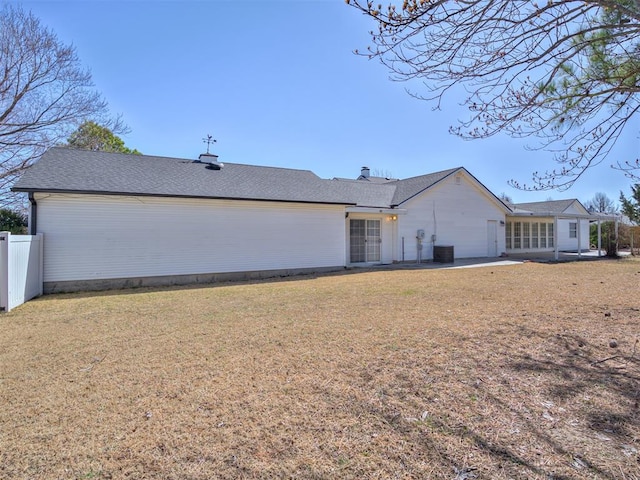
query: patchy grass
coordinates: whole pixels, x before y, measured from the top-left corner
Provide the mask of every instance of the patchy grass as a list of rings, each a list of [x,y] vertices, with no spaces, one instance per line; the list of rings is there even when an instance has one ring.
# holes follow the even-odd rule
[[[629,259],[561,264],[535,264],[455,270],[396,270],[181,289],[151,289],[42,297],[0,317],[0,478],[116,479],[121,478],[199,479],[220,478],[290,478],[597,479],[638,479],[640,442],[639,295],[640,261]]]

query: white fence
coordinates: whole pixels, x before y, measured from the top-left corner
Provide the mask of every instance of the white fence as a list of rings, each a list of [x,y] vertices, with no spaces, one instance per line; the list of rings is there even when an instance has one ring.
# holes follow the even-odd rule
[[[0,310],[7,312],[34,297],[42,295],[43,291],[43,234],[33,235],[13,235],[9,232],[0,232]]]

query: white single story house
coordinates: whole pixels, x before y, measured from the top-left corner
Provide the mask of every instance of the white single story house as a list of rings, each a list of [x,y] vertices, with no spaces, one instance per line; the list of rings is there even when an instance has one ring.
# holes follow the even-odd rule
[[[365,166],[356,179],[322,179],[310,171],[219,162],[216,155],[203,154],[196,160],[87,151],[58,147],[48,150],[19,180],[12,190],[28,193],[31,206],[29,222],[30,234],[44,234],[44,291],[49,292],[215,281],[238,278],[254,278],[341,269],[349,266],[432,260],[443,252],[456,258],[495,257],[526,248],[552,251],[559,242],[556,235],[566,227],[549,227],[565,217],[505,204],[463,167],[404,179],[373,178]],[[580,243],[567,241],[566,248],[583,248],[582,238],[588,238],[588,224],[586,220],[577,227]],[[576,218],[589,213],[575,201],[566,208],[577,209]],[[570,239],[574,227],[566,226]]]

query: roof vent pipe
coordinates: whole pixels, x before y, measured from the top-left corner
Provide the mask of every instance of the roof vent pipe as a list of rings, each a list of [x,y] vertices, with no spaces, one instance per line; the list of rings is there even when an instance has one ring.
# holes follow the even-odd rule
[[[370,174],[370,170],[369,167],[365,166],[364,165],[361,169],[361,177],[365,178],[369,178]]]

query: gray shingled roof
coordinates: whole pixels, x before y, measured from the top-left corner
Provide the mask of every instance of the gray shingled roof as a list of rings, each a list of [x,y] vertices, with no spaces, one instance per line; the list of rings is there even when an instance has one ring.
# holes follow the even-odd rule
[[[351,194],[350,198],[356,202],[358,206],[381,207],[387,207],[398,206],[447,177],[454,172],[462,168],[455,168],[447,170],[405,179],[388,179],[380,177],[369,177],[365,179],[352,180],[336,178],[332,180]]]
[[[214,198],[288,201],[292,202],[349,204],[342,192],[327,187],[327,182],[310,171],[236,164],[225,164],[221,170],[208,169],[208,164],[186,159],[86,151],[57,147],[49,150],[23,174],[14,187],[16,191],[71,192]]]
[[[520,211],[544,214],[560,214],[565,212],[577,199],[567,199],[565,200],[553,200],[538,202],[534,202],[513,204],[515,212],[522,212]]]
[[[219,170],[212,170],[207,163],[185,159],[76,150],[62,147],[56,147],[47,151],[40,160],[28,169],[13,187],[14,191],[141,195],[202,198],[216,198],[356,205],[365,207],[388,208],[399,205],[432,186],[460,168],[453,169],[401,180],[391,180],[383,182],[339,179],[321,179],[311,171],[227,163]]]
[[[394,205],[400,205],[423,191],[427,188],[434,185],[450,175],[454,172],[459,170],[462,168],[456,168],[401,180],[397,181],[397,188],[392,203]]]
[[[335,179],[326,181],[331,183],[331,188],[335,189],[340,192],[353,203],[358,206],[367,207],[390,208],[396,188],[394,184],[373,183],[368,181],[362,180]]]

